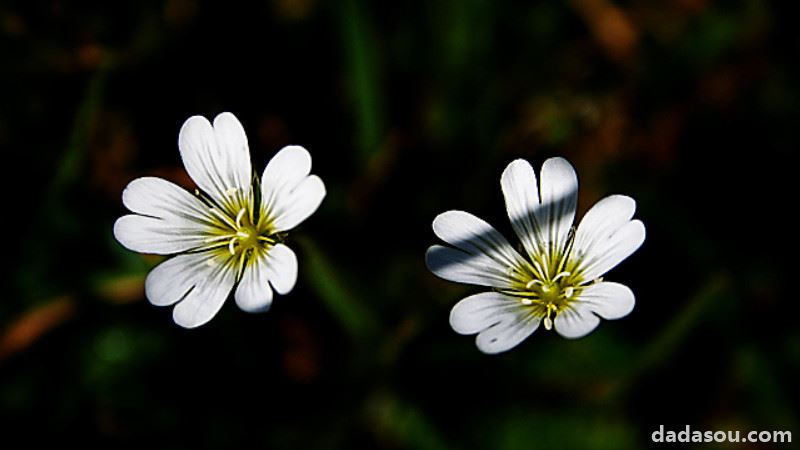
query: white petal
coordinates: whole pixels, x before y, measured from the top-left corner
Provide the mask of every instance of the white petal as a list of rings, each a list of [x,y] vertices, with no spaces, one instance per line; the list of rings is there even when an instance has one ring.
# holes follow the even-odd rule
[[[145,289],[146,296],[151,303],[158,306],[166,306],[171,305],[179,301],[201,280],[212,270],[207,263],[209,255],[200,253],[192,253],[175,256],[161,263],[157,266],[146,276]]]
[[[629,197],[621,195],[613,195],[604,198],[597,202],[583,217],[576,231],[573,253],[581,255],[588,254],[594,246],[599,245],[606,241],[619,229],[630,221],[634,214],[636,207],[635,201]]]
[[[426,264],[430,271],[439,277],[449,281],[500,288],[511,288],[514,284],[509,267],[501,264],[484,254],[470,254],[458,249],[433,244],[426,252]]]
[[[576,301],[583,303],[592,311],[604,319],[617,319],[626,316],[633,310],[635,303],[635,298],[633,292],[626,286],[618,283],[610,282],[601,282],[584,287]]]
[[[204,277],[198,280],[194,288],[173,308],[173,319],[177,325],[187,328],[193,328],[205,324],[215,316],[228,296],[234,285],[236,276],[235,271],[230,265],[220,263],[211,267]]]
[[[542,234],[546,244],[551,244],[557,252],[565,247],[568,235],[574,220],[577,202],[577,195],[578,185],[577,176],[572,166],[564,158],[556,157],[545,161],[542,167],[540,185],[540,206],[536,209],[535,214],[537,223],[543,226]]]
[[[235,300],[237,305],[243,310],[247,312],[260,312],[267,311],[271,305],[273,296],[272,289],[269,284],[269,272],[265,253],[250,263],[245,269],[235,293]]]
[[[486,292],[467,297],[456,304],[451,311],[450,318],[450,323],[454,330],[461,334],[469,334],[480,333],[476,339],[476,345],[482,352],[492,354],[509,350],[520,343],[538,328],[539,319],[530,314],[529,310],[521,305],[517,299],[494,292]]]
[[[295,254],[288,246],[281,244],[277,244],[269,249],[266,255],[266,263],[268,270],[268,276],[270,283],[279,294],[284,295],[291,291],[295,284],[297,279],[298,269],[298,262]]]
[[[115,222],[113,231],[115,237],[122,245],[131,250],[143,253],[166,255],[187,251],[203,245],[204,239],[196,227],[187,222],[179,223],[173,221],[138,215],[127,215],[120,218]]]
[[[168,254],[185,251],[202,245],[207,232],[214,225],[207,209],[201,201],[173,183],[159,178],[145,177],[131,181],[125,189],[122,196],[124,205],[132,211],[142,215],[128,215],[121,218],[114,224],[114,235],[119,242],[129,249],[145,253]]]
[[[450,325],[457,333],[465,335],[478,333],[500,322],[510,320],[512,316],[516,316],[521,307],[520,302],[512,297],[495,292],[485,292],[469,296],[459,301],[452,309],[450,315]]]
[[[534,214],[540,203],[535,172],[529,163],[522,159],[518,159],[508,164],[501,177],[501,186],[505,200],[507,212],[513,228],[523,245],[529,256],[533,258],[540,253],[538,243],[542,242],[541,229]]]
[[[250,192],[251,170],[249,151],[246,138],[237,119],[231,113],[222,113],[215,120],[215,125],[220,127],[217,131],[204,117],[194,116],[188,119],[181,128],[179,135],[179,147],[186,170],[199,187],[222,205],[228,205],[231,189],[244,194]]]
[[[273,227],[276,232],[289,230],[295,227],[315,212],[326,195],[326,191],[323,183],[321,179],[315,175],[311,175],[302,180],[293,190],[289,191],[285,190],[275,198],[272,207],[268,209],[272,222]]]
[[[502,322],[480,333],[476,339],[476,344],[479,350],[488,354],[494,354],[506,351],[516,346],[533,333],[539,327],[540,319],[532,315],[526,316],[515,316],[515,320]]]
[[[286,146],[276,153],[266,166],[261,179],[262,194],[264,205],[268,207],[272,205],[276,197],[287,191],[291,191],[310,174],[311,166],[311,157],[308,151],[304,148],[300,146]]]
[[[218,157],[219,153],[213,128],[210,122],[202,116],[193,116],[186,120],[179,133],[179,148],[184,165],[188,173],[200,189],[211,195],[216,199],[221,198],[229,187],[225,185],[222,175],[224,169],[222,160]]]
[[[467,212],[453,210],[438,215],[433,222],[433,229],[435,234],[444,241],[471,255],[485,255],[492,259],[500,265],[507,268],[516,267],[524,267],[525,263],[523,259],[501,234],[485,221]]]
[[[588,306],[579,302],[575,302],[568,308],[557,315],[554,321],[554,326],[557,332],[564,337],[569,338],[577,338],[585,336],[596,328],[600,321],[599,317],[592,313]]]
[[[585,255],[577,254],[580,259],[577,271],[587,280],[592,280],[601,276],[629,256],[641,246],[645,239],[645,229],[643,223],[637,219],[627,223],[617,230],[606,239],[599,242],[591,247]]]
[[[164,219],[180,218],[202,223],[212,223],[208,209],[199,199],[180,187],[166,180],[155,177],[143,177],[131,181],[124,190],[122,196],[123,204],[132,212],[147,216]]]
[[[249,147],[245,131],[237,118],[231,112],[223,112],[215,118],[213,126],[220,155],[226,161],[227,169],[223,174],[232,185],[230,186],[249,190],[252,179],[252,170]]]

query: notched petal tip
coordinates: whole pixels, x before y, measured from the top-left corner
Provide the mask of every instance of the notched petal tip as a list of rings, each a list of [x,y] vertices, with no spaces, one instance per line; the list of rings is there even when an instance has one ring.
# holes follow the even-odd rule
[[[628,287],[622,284],[614,282],[600,282],[586,287],[581,294],[578,300],[586,305],[586,307],[604,319],[610,320],[619,319],[626,316],[632,312],[635,306],[635,296],[632,290]]]
[[[186,137],[187,133],[191,133],[195,131],[200,130],[212,129],[212,124],[204,116],[200,115],[193,115],[184,121],[179,132],[179,143],[182,137]]]
[[[140,223],[144,220],[159,220],[149,218],[135,214],[129,214],[121,217],[116,220],[113,227],[113,234],[115,238],[121,245],[127,249],[138,253],[162,255],[168,255],[176,253],[180,250],[180,246],[166,241],[149,230],[143,228]]]
[[[438,277],[443,278],[439,273],[454,263],[459,261],[454,259],[453,256],[457,250],[437,244],[438,245],[433,245],[428,248],[425,253],[425,263],[428,270]]]
[[[315,175],[308,175],[290,192],[283,192],[284,196],[275,203],[281,206],[274,207],[281,212],[272,217],[274,231],[287,231],[294,228],[307,219],[320,207],[327,193],[325,186],[321,179]]]
[[[437,247],[438,246],[435,245],[431,246],[426,249],[424,257],[425,265],[427,269],[435,274],[434,267],[433,269],[431,265],[432,263],[431,258],[433,257],[431,252],[435,252],[435,247]]]
[[[234,296],[237,306],[242,310],[249,313],[262,313],[268,311],[271,306],[273,298],[273,290],[269,283],[268,279],[269,273],[266,265],[259,262],[245,269],[244,274],[237,287]]]
[[[278,294],[282,295],[286,295],[293,289],[296,284],[298,276],[298,261],[296,255],[292,249],[283,244],[277,244],[270,252],[267,262],[268,271],[267,275],[269,282]]]
[[[525,169],[525,170],[529,169],[533,170],[531,164],[525,159],[521,158],[517,158],[509,163],[504,170],[504,173],[510,170],[515,169]]]
[[[199,327],[209,322],[213,317],[208,317],[201,320],[196,320],[185,315],[179,312],[176,306],[173,310],[173,320],[175,324],[183,328],[188,329],[194,329]]]
[[[542,166],[542,174],[546,171],[553,171],[560,174],[568,176],[577,178],[577,175],[573,166],[568,160],[562,157],[558,156],[556,157],[552,157],[545,160]]]
[[[585,309],[579,312],[571,311],[563,312],[557,316],[554,321],[554,327],[557,333],[566,339],[577,339],[586,336],[596,329],[600,322],[600,318],[589,310]]]
[[[236,116],[233,113],[226,111],[220,113],[215,117],[214,122],[214,127],[216,127],[218,123],[222,124],[223,122],[227,122],[232,124],[236,124],[241,126],[240,122]]]
[[[639,237],[638,240],[638,244],[635,249],[637,249],[643,244],[646,238],[646,228],[641,220],[636,219],[631,221],[637,229],[637,233]]]
[[[635,199],[629,196],[621,194],[611,194],[600,201],[608,200],[620,203],[626,205],[626,209],[630,210],[631,217],[635,213],[637,205]]]
[[[452,309],[450,313],[449,322],[455,332],[463,335],[478,334],[475,341],[478,349],[484,353],[493,354],[504,352],[518,345],[538,328],[540,322],[538,318],[531,316],[527,311],[520,307],[518,300],[496,292],[484,292],[467,297],[458,302]]]
[[[477,221],[482,221],[470,213],[460,210],[448,210],[437,215],[432,222],[432,228],[435,235],[444,241],[447,242],[454,240],[458,241],[464,238],[464,236],[455,236],[451,233],[455,225],[459,224],[464,225],[467,223]]]
[[[541,322],[537,319],[530,318],[528,319],[518,318],[509,321],[496,324],[478,334],[475,340],[476,346],[483,353],[492,355],[506,352],[518,346],[534,332],[535,332]]]
[[[217,115],[213,122],[213,128],[217,136],[218,144],[223,146],[227,143],[222,141],[229,141],[246,146],[247,144],[247,136],[241,123],[235,115],[229,112],[224,112]],[[249,149],[247,155],[249,163]]]
[[[152,187],[165,181],[167,181],[157,177],[148,176],[144,177],[141,177],[131,180],[125,187],[122,192],[122,202],[125,207],[132,212],[136,212],[138,204],[152,200],[153,199],[148,198],[150,192],[153,191]]]
[[[309,170],[304,173],[309,174],[312,163],[312,158],[310,152],[305,147],[298,145],[287,145],[280,149],[272,158],[282,162],[288,162],[292,164],[304,167],[307,166]]]
[[[128,240],[127,230],[125,222],[127,221],[126,217],[130,216],[132,215],[126,215],[119,218],[114,222],[113,229],[113,234],[115,238],[121,245],[130,250],[133,250],[125,243],[129,241]]]

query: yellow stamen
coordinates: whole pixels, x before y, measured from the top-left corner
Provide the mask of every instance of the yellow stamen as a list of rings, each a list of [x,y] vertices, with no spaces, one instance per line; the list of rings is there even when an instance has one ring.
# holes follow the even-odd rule
[[[555,312],[556,316],[558,313],[558,307],[552,303],[547,303],[547,314],[543,320],[544,325],[546,330],[551,330],[553,325],[553,321],[551,318],[551,313]]]
[[[572,274],[568,271],[565,271],[561,272],[554,277],[552,281],[556,282],[559,278],[564,277],[571,275]]]
[[[234,247],[236,243],[236,239],[234,238],[232,239],[231,239],[228,246],[230,251],[231,255],[235,255],[235,252]]]
[[[238,212],[235,223],[237,229],[242,227],[241,222],[241,221],[243,217],[246,212],[246,210],[247,209],[243,208]]]
[[[232,228],[237,229],[235,228],[239,228],[230,218],[229,216],[219,211],[215,208],[210,208],[209,211],[215,215]]]

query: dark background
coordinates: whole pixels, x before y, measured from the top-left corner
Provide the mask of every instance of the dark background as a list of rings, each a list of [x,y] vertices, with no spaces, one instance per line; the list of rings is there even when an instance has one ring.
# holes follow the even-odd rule
[[[4,221],[8,279],[0,307],[0,446],[77,442],[121,448],[215,448],[244,446],[281,449],[521,449],[544,448],[609,449],[650,448],[650,434],[661,425],[674,430],[792,430],[797,442],[800,362],[797,297],[788,287],[796,278],[795,167],[786,161],[798,151],[800,36],[792,2],[683,0],[654,1],[575,0],[564,2],[281,0],[237,4],[172,0],[164,2],[0,2],[0,144],[5,160]],[[112,239],[112,223],[123,212],[120,191],[135,177],[155,174],[192,188],[177,151],[177,133],[185,118],[198,113],[210,118],[223,111],[235,112],[247,131],[257,173],[280,147],[292,143],[307,147],[329,193],[319,211],[288,236],[301,264],[297,287],[261,316],[242,313],[230,300],[214,320],[195,331],[173,325],[170,309],[150,306],[143,296],[143,276],[161,259],[128,252]],[[555,154],[569,158],[580,176],[579,216],[601,197],[618,192],[635,197],[649,236],[640,250],[605,277],[632,287],[638,304],[628,318],[605,322],[591,335],[573,342],[541,329],[509,353],[488,357],[448,327],[449,308],[477,288],[441,281],[425,270],[423,252],[437,240],[430,229],[434,215],[452,208],[474,212],[512,239],[498,180],[504,167],[517,156],[536,166]],[[750,448],[742,444],[704,444],[703,448]]]

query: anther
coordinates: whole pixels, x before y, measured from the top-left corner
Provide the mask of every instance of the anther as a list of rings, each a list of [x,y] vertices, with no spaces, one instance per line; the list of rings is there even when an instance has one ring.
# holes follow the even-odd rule
[[[564,297],[568,299],[572,297],[574,293],[574,288],[571,286],[569,286],[564,289]]]
[[[231,254],[231,255],[235,255],[235,252],[234,247],[236,243],[236,239],[234,238],[230,240],[229,245],[229,250]]]
[[[572,274],[568,271],[565,271],[561,272],[554,277],[552,281],[557,281],[559,278],[564,277],[571,275]]]
[[[246,212],[246,208],[242,208],[238,213],[235,221],[237,229],[242,227],[241,222],[241,221],[243,217]]]
[[[551,313],[555,312],[556,316],[558,313],[558,307],[552,303],[547,303],[547,311],[546,316],[543,321],[546,330],[552,329],[553,322],[551,318]]]
[[[234,196],[238,190],[238,189],[234,187],[229,187],[225,192],[226,195],[229,196]]]
[[[544,282],[543,284],[542,280],[535,280],[535,279],[530,281],[524,286],[528,289],[532,288],[534,285],[538,284],[544,286]]]
[[[521,300],[521,303],[524,305],[529,305],[533,304],[533,300],[532,300],[528,298],[525,298]]]

